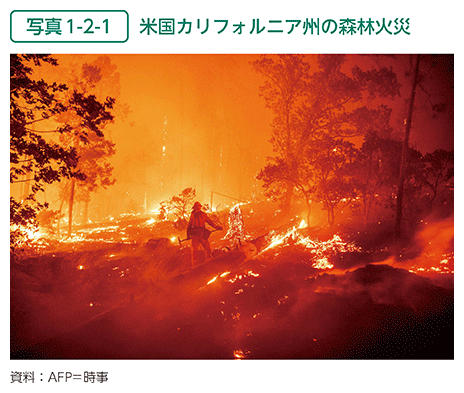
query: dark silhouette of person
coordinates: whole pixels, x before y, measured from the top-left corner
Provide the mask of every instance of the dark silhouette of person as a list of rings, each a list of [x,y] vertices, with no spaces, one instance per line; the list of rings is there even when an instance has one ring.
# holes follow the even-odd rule
[[[223,228],[212,221],[205,212],[202,211],[202,206],[200,202],[195,202],[193,206],[187,230],[187,238],[192,239],[192,258],[191,256],[192,268],[198,259],[199,250],[200,244],[205,251],[207,259],[212,259],[212,254],[209,239],[210,231],[206,228],[206,224],[218,230],[222,230]]]

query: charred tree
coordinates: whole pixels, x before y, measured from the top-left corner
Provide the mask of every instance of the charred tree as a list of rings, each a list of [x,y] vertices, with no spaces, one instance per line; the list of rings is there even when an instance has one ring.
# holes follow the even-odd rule
[[[412,119],[414,108],[414,102],[418,80],[420,59],[422,55],[418,54],[415,63],[413,80],[409,105],[408,116],[407,116],[403,146],[398,186],[396,209],[396,217],[394,233],[395,239],[399,239],[401,235],[401,228],[402,214],[404,190],[405,175],[408,159],[409,145],[409,141]]]
[[[280,55],[274,58],[263,56],[258,60],[252,63],[254,69],[265,78],[265,83],[260,89],[266,103],[266,107],[272,110],[275,116],[271,125],[272,129],[271,143],[276,154],[287,163],[289,167],[294,166],[297,159],[296,152],[298,148],[298,126],[298,109],[307,90],[307,82],[310,66],[305,60],[304,56],[296,55]],[[278,197],[282,200],[283,211],[288,211],[291,205],[294,192],[294,184],[287,180],[283,180],[282,194]]]

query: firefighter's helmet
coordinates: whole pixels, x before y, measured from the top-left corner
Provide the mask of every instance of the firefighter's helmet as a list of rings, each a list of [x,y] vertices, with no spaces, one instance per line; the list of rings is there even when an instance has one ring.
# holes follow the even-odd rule
[[[192,210],[200,210],[202,208],[202,204],[201,203],[197,201],[198,202],[195,202],[192,208]]]

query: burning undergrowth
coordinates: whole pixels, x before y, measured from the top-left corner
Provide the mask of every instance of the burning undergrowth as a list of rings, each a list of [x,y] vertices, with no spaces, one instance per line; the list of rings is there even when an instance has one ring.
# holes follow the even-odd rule
[[[408,248],[404,248],[393,257],[390,258],[389,263],[393,266],[407,269],[412,272],[431,278],[442,285],[447,285],[452,288],[454,284],[454,221],[452,217],[444,220],[424,222],[423,229],[416,234]],[[414,250],[414,253],[408,253],[408,250]]]
[[[453,270],[430,270],[426,278],[412,267],[417,260],[382,259],[383,252],[375,253],[343,240],[342,235],[333,235],[320,238],[314,236],[298,221],[253,237],[248,235],[231,248],[218,236],[212,235],[214,259],[191,267],[189,245],[179,244],[173,227],[154,228],[145,222],[128,228],[139,236],[137,243],[123,240],[102,242],[95,239],[114,238],[117,232],[101,230],[94,239],[61,246],[52,253],[42,252],[11,265],[11,353],[13,358],[101,358],[182,359],[357,358],[453,358],[453,288],[434,280],[437,275],[453,277]],[[444,267],[441,253],[449,250],[441,249],[427,259],[430,266]],[[428,244],[424,239],[434,236],[433,232],[421,234],[422,244]],[[128,236],[127,227],[121,236]]]

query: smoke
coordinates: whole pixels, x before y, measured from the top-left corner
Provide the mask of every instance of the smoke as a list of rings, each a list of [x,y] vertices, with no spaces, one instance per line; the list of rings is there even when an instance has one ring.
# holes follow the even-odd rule
[[[423,226],[425,228],[416,235],[416,241],[421,247],[422,253],[431,254],[446,254],[454,251],[454,215],[444,220],[427,223]]]
[[[269,307],[261,309],[262,324],[249,325],[241,330],[248,332],[242,338],[244,345],[250,352],[250,356],[258,358],[276,357],[293,358],[413,358],[436,356],[452,357],[453,303],[453,292],[432,284],[429,280],[404,270],[385,265],[369,265],[341,275],[323,274],[291,286],[282,284],[280,286],[286,294],[267,298],[270,303]],[[445,343],[436,338],[446,332],[449,342]],[[443,345],[442,349],[437,349],[434,344],[440,341]],[[427,348],[432,351],[425,354],[423,348]],[[267,282],[264,286],[268,287],[275,283]]]
[[[452,216],[442,220],[433,221],[431,220],[424,220],[422,229],[416,233],[413,239],[393,256],[385,262],[392,266],[408,270],[417,274],[428,277],[436,284],[450,288],[454,287],[454,267],[454,217]]]

